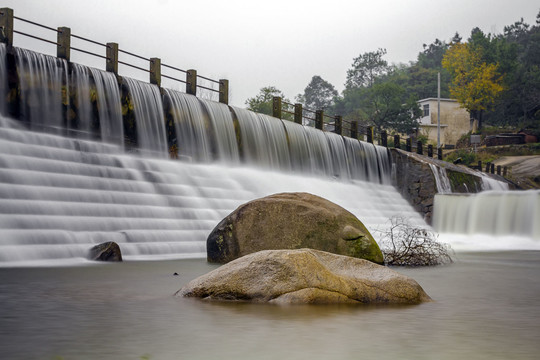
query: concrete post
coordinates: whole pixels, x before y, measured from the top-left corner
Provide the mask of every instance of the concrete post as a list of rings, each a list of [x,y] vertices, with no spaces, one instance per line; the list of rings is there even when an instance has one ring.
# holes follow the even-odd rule
[[[433,145],[429,144],[428,143],[427,153],[428,157],[432,158],[433,156]]]
[[[490,172],[493,174],[495,174],[495,164],[491,163],[490,166]]]
[[[337,134],[342,135],[342,116],[337,115],[336,117],[335,115],[335,127],[334,132]]]
[[[423,155],[423,143],[421,141],[417,141],[417,154],[422,155]]]
[[[352,121],[351,123],[351,127],[350,136],[351,138],[358,139],[358,122],[356,121]]]
[[[401,148],[400,140],[400,136],[398,135],[394,135],[394,148],[399,149]]]
[[[439,160],[443,160],[443,154],[442,149],[440,146],[437,150],[437,157]]]
[[[374,133],[373,128],[372,126],[368,126],[367,129],[367,142],[372,143],[373,145],[374,137]]]
[[[111,72],[112,72],[117,75],[118,75],[118,43],[107,43],[106,54],[107,59],[106,60],[106,71]]]
[[[282,98],[280,97],[274,96],[273,99],[272,115],[273,117],[281,119],[282,117]]]
[[[5,44],[7,48],[11,48],[13,44],[13,21],[14,13],[11,8],[0,8],[0,41]]]
[[[322,110],[316,110],[315,125],[316,128],[320,130],[323,130],[324,122],[324,111]]]
[[[384,147],[388,147],[387,142],[387,134],[386,130],[382,130],[381,133],[381,143],[380,145]]]
[[[219,82],[219,102],[228,105],[229,99],[229,81],[226,79],[220,79]]]
[[[503,171],[503,177],[506,177],[508,172],[508,170],[507,166],[504,166]]]
[[[412,140],[411,138],[407,138],[406,141],[406,151],[408,152],[412,152]]]
[[[186,93],[196,96],[197,90],[197,71],[193,69],[189,69],[191,70],[187,70],[186,79]]]
[[[478,161],[478,170],[481,171],[482,171],[482,161]]]
[[[497,175],[501,175],[502,166],[501,165],[497,165],[496,169]]]
[[[161,62],[160,58],[150,58],[150,83],[158,86],[161,87]]]
[[[302,104],[298,103],[297,102],[294,106],[294,122],[301,125],[303,121],[303,108]]]
[[[71,29],[68,27],[59,27],[57,35],[57,57],[64,59],[69,62],[70,61],[70,57]]]

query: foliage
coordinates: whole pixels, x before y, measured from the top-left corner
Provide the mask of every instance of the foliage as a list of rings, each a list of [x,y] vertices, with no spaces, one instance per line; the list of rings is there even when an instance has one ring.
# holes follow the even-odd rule
[[[334,86],[319,76],[315,74],[305,89],[303,94],[299,94],[297,97],[298,102],[304,104],[307,108],[316,110],[325,109],[330,107],[334,104],[334,100],[338,95],[337,89],[335,90]]]
[[[365,108],[369,121],[380,131],[384,129],[393,129],[400,133],[408,133],[414,128],[418,126],[418,120],[422,115],[421,110],[414,99],[410,99],[404,103],[402,100],[405,95],[405,90],[400,86],[390,82],[376,84],[371,88],[367,90],[367,94]]]
[[[283,101],[290,102],[285,97],[282,91],[273,86],[267,86],[262,88],[261,87],[259,94],[252,98],[248,98],[245,103],[247,105],[247,109],[256,112],[272,116],[273,112],[273,96],[282,97]]]
[[[347,89],[372,86],[375,82],[377,78],[385,74],[388,70],[388,62],[382,58],[386,53],[386,49],[379,48],[377,51],[364,53],[353,59],[352,69],[347,70],[347,77],[345,85]]]
[[[481,120],[482,112],[488,109],[488,107],[494,103],[498,95],[503,91],[502,78],[497,71],[498,64],[490,64],[483,62],[479,51],[474,49],[473,46],[463,43],[455,43],[445,54],[442,61],[444,68],[448,70],[452,76],[452,83],[450,88],[450,92],[453,97],[479,121],[479,128],[481,128]]]
[[[430,230],[415,227],[407,220],[402,217],[397,216],[390,219],[390,227],[386,232],[379,231],[382,235],[379,245],[383,253],[386,265],[407,266],[429,266],[452,263],[453,261],[450,255],[451,251],[450,246],[437,241],[437,235]]]

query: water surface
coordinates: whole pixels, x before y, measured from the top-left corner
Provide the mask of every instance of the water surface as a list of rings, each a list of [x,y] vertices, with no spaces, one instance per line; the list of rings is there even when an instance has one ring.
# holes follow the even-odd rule
[[[0,268],[0,352],[5,359],[138,359],[146,357],[152,359],[357,359],[362,358],[395,359],[536,359],[540,350],[538,339],[540,332],[540,251],[509,252],[458,253],[454,265],[414,269],[398,268],[399,271],[415,278],[435,301],[415,306],[286,306],[236,303],[207,303],[193,299],[176,298],[172,295],[186,282],[215,268],[200,258],[170,261],[136,262],[69,267],[31,268]]]

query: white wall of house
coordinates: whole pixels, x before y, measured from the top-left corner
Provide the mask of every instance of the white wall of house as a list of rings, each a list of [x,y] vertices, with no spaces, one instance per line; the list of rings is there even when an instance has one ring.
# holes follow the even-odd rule
[[[441,99],[440,103],[441,139],[441,145],[455,145],[461,136],[471,130],[470,119],[469,113],[465,109],[461,108],[457,100],[451,99]],[[438,114],[437,98],[428,98],[417,101],[424,115],[420,120],[420,124],[419,135],[424,135],[428,136],[429,142],[437,143],[437,112]]]

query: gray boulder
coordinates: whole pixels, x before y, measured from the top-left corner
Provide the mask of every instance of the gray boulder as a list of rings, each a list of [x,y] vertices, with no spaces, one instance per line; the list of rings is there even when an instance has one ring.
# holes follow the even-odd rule
[[[179,290],[176,296],[201,298],[207,300],[228,300],[279,303],[285,304],[302,303],[401,304],[415,304],[432,300],[415,280],[383,266],[364,260],[311,249],[301,249],[299,250],[268,250],[250,254],[226,264],[190,282]]]
[[[114,242],[107,242],[96,245],[89,250],[88,259],[96,261],[102,261],[117,262],[122,261],[122,257],[120,248],[118,244]]]
[[[225,263],[251,253],[263,250],[293,249],[310,248],[365,259],[379,264],[383,264],[383,255],[377,244],[367,229],[358,218],[340,206],[320,197],[306,193],[281,193],[254,200],[242,205],[220,222],[211,233],[207,239],[207,258],[209,262]]]

